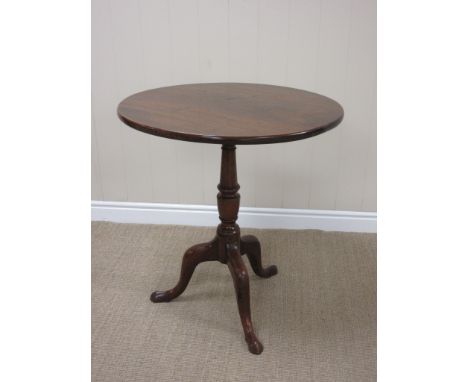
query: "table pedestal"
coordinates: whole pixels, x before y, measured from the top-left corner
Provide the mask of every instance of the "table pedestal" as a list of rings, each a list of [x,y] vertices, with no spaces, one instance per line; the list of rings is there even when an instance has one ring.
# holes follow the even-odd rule
[[[168,302],[182,294],[186,288],[197,265],[206,261],[218,261],[228,266],[233,279],[240,317],[249,351],[254,354],[260,354],[263,350],[263,346],[256,336],[252,325],[250,305],[249,277],[241,255],[246,254],[254,272],[260,277],[267,278],[277,274],[277,267],[273,265],[266,268],[262,268],[260,241],[254,236],[250,235],[240,236],[240,229],[236,222],[240,203],[239,186],[237,182],[236,159],[235,153],[236,147],[232,145],[222,145],[222,156],[220,182],[218,186],[217,204],[221,222],[217,229],[216,237],[209,242],[195,245],[189,248],[185,253],[183,257],[179,281],[175,287],[166,291],[156,291],[151,294],[151,301],[156,303],[161,302]]]

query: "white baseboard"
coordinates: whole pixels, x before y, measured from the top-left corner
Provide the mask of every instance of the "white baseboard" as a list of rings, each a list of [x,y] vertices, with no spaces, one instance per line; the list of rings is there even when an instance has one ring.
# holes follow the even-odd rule
[[[377,218],[376,213],[363,212],[316,210],[270,208],[240,207],[238,223],[241,227],[250,228],[312,229],[318,229],[328,231],[361,232],[370,232],[375,233],[377,228]],[[182,225],[201,226],[215,226],[219,224],[217,206],[170,204],[122,202],[91,201],[91,216],[93,221],[107,221],[124,223]]]

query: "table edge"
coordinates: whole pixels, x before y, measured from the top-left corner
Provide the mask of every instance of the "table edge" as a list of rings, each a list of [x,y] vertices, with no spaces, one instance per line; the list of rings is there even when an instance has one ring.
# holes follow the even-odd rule
[[[119,109],[117,112],[119,119],[125,124],[136,130],[152,135],[175,140],[194,142],[199,143],[220,144],[243,145],[268,144],[288,142],[306,139],[323,133],[332,129],[341,123],[344,117],[343,108],[340,118],[320,127],[313,129],[284,135],[245,137],[213,136],[207,136],[173,131],[142,125],[131,120],[120,114]]]

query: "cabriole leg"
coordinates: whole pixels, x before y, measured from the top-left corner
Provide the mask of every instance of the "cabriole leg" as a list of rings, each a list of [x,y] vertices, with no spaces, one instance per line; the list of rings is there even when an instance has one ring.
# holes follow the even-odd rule
[[[152,302],[158,303],[159,302],[168,302],[182,294],[186,288],[197,265],[203,262],[218,260],[217,249],[217,242],[216,239],[208,243],[197,244],[191,247],[185,252],[182,263],[179,281],[175,287],[166,291],[156,291],[152,293],[150,298]]]
[[[260,242],[255,236],[251,235],[246,235],[241,237],[241,254],[246,254],[248,258],[252,268],[255,274],[263,278],[268,278],[278,273],[278,268],[274,265],[264,268],[262,267],[261,250]]]
[[[236,295],[239,313],[249,351],[254,354],[260,354],[263,350],[263,346],[254,333],[251,317],[250,300],[249,277],[244,263],[242,260],[239,248],[235,245],[231,244],[227,244],[226,248],[227,252],[227,263],[233,279]]]

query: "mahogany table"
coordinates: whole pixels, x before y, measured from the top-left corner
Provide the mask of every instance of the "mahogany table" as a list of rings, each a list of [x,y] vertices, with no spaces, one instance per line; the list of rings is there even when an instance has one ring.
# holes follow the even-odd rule
[[[273,265],[266,268],[262,266],[260,241],[253,235],[240,236],[240,227],[236,224],[240,201],[239,186],[237,182],[235,145],[276,143],[298,140],[318,135],[338,125],[343,119],[343,109],[336,101],[318,94],[290,88],[269,85],[230,83],[180,85],[150,90],[131,95],[118,105],[118,117],[126,124],[145,133],[173,139],[222,145],[221,170],[217,201],[220,221],[215,238],[209,242],[195,245],[188,249],[183,257],[179,281],[175,287],[166,291],[156,291],[151,294],[151,302],[168,302],[180,295],[186,288],[197,265],[206,261],[218,261],[227,265],[233,278],[240,317],[249,351],[255,354],[261,354],[263,346],[256,336],[252,325],[250,305],[249,278],[246,267],[241,256],[245,253],[254,271],[260,277],[267,278],[277,274],[277,267]]]

